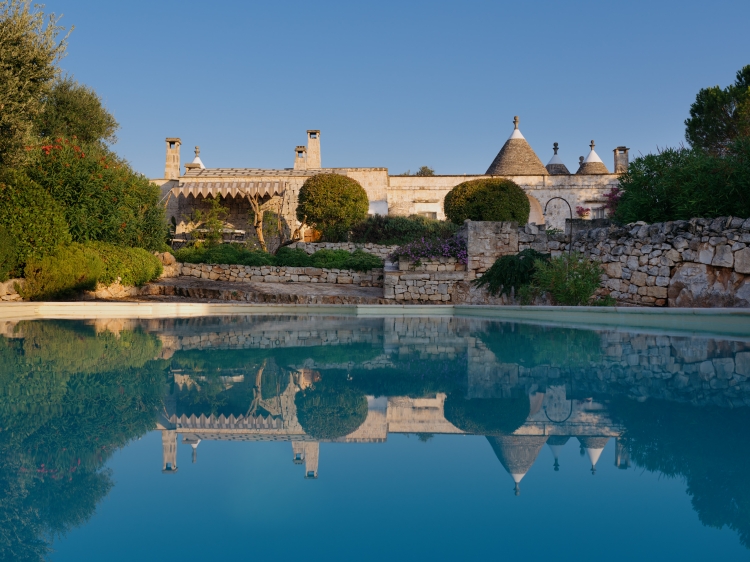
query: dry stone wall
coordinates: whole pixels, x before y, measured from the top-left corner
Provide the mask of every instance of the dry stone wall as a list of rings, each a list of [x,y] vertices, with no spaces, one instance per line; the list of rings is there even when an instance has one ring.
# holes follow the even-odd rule
[[[602,292],[615,298],[620,303],[638,305],[684,307],[750,307],[750,219],[721,217],[714,219],[693,219],[689,221],[674,221],[649,225],[640,223],[619,227],[611,226],[578,232],[574,237],[572,248],[603,263]]]
[[[292,283],[320,283],[353,284],[365,287],[383,287],[383,268],[378,268],[362,273],[349,270],[307,267],[288,267],[266,266],[255,267],[239,265],[185,264],[181,264],[180,275],[218,281],[241,282]]]

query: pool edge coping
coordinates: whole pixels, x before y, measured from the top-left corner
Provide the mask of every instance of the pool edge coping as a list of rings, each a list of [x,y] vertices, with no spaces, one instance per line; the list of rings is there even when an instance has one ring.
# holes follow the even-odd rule
[[[602,327],[657,328],[691,332],[712,332],[727,335],[750,335],[750,309],[724,308],[658,308],[636,307],[571,307],[503,305],[446,305],[290,304],[192,303],[158,302],[154,303],[89,301],[85,302],[38,302],[4,303],[0,306],[0,320],[7,321],[54,319],[82,320],[108,318],[150,319],[175,317],[228,316],[255,314],[327,314],[366,317],[430,316],[481,318],[516,321],[528,321],[544,323],[584,325]],[[719,330],[705,325],[720,323]]]

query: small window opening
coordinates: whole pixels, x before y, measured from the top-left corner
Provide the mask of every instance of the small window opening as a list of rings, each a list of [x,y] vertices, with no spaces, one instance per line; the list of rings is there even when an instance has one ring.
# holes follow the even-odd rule
[[[312,139],[316,139],[317,137],[317,133],[310,133],[310,138]]]
[[[173,142],[170,142],[169,145],[170,149],[174,149],[175,148],[175,144],[177,143]]]

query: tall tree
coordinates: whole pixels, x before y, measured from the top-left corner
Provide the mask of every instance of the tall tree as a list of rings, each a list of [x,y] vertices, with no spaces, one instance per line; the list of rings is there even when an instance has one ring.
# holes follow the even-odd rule
[[[67,45],[67,35],[59,40],[63,28],[58,25],[59,18],[52,14],[47,16],[29,0],[0,0],[0,166],[13,166],[23,161],[24,147],[33,131],[33,122],[42,110],[45,98],[59,72],[57,64],[64,55]]]
[[[71,77],[67,76],[55,82],[49,93],[43,110],[37,117],[35,121],[37,134],[43,138],[54,138],[61,137],[70,138],[75,137],[82,142],[103,142],[112,144],[117,141],[115,133],[120,126],[114,117],[103,105],[101,98],[93,89],[80,84]]]
[[[715,154],[724,154],[730,145],[736,138],[750,136],[750,64],[737,71],[735,83],[723,89],[718,86],[701,89],[690,109],[690,117],[685,121],[686,129],[686,140],[695,148]]]

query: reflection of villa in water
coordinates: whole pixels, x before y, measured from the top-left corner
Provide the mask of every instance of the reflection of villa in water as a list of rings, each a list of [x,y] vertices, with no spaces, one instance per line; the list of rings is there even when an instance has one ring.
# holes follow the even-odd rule
[[[293,463],[304,464],[304,478],[318,478],[319,442],[306,435],[297,418],[294,396],[309,383],[311,372],[305,368],[290,375],[289,384],[281,394],[259,404],[270,415],[190,416],[176,414],[177,391],[167,397],[165,413],[157,426],[162,431],[163,453],[163,472],[175,472],[178,467],[177,448],[178,438],[193,448],[193,462],[197,461],[197,448],[202,441],[291,441]],[[612,423],[602,405],[590,400],[572,400],[567,398],[565,386],[556,386],[530,395],[530,413],[524,425],[510,436],[487,436],[488,441],[500,462],[513,479],[519,494],[519,484],[534,462],[545,443],[549,445],[555,457],[554,471],[559,469],[558,458],[561,448],[574,436],[588,455],[593,473],[608,439],[620,437],[621,429]],[[440,393],[432,397],[419,398],[367,396],[368,411],[364,423],[348,436],[324,442],[349,443],[383,443],[390,433],[413,434],[461,434],[465,433],[446,420],[443,407],[447,395]],[[617,443],[615,463],[619,466],[628,467],[627,453]],[[175,373],[175,389],[197,382],[181,374]],[[240,382],[239,378],[224,381],[225,386]]]
[[[297,419],[294,397],[305,385],[311,371],[350,367],[386,370],[406,356],[438,366],[453,360],[461,363],[464,375],[463,389],[467,398],[505,398],[518,391],[529,397],[530,413],[525,423],[510,436],[488,436],[488,441],[501,463],[518,484],[546,444],[557,458],[562,447],[578,442],[595,470],[607,441],[616,438],[615,465],[628,467],[628,454],[620,438],[623,429],[613,423],[603,403],[590,397],[619,395],[637,399],[733,408],[750,404],[750,339],[720,340],[680,333],[572,330],[449,317],[337,317],[321,316],[262,316],[102,322],[96,329],[115,331],[140,327],[159,336],[162,346],[162,358],[168,359],[176,353],[201,353],[212,350],[288,350],[297,353],[289,382],[271,399],[262,400],[255,415],[242,408],[233,410],[234,415],[205,417],[200,409],[186,413],[178,407],[176,391],[168,400],[159,426],[164,438],[164,468],[168,473],[177,469],[177,438],[193,447],[195,456],[203,440],[260,441],[291,441],[294,463],[305,464],[305,477],[316,478],[318,471],[319,445],[305,433]],[[420,398],[369,396],[367,416],[359,428],[335,442],[384,442],[390,433],[461,434],[444,416],[445,394],[435,392]],[[176,389],[202,384],[200,372],[173,372]],[[246,384],[244,378],[253,374],[239,370],[221,377],[225,386]],[[369,358],[347,361],[346,351],[358,346],[370,350]]]

